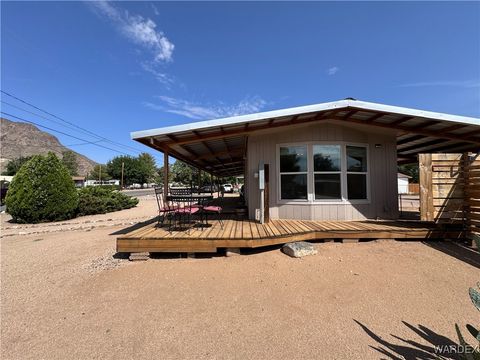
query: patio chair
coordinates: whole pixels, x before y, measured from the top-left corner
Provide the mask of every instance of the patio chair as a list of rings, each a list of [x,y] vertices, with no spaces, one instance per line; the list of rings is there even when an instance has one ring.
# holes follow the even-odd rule
[[[205,215],[206,223],[208,214],[215,214],[217,215],[217,219],[220,224],[222,231],[224,226],[223,221],[221,218],[223,209],[221,206],[213,205],[204,205],[202,209]]]
[[[163,189],[160,187],[155,187],[154,190],[155,192],[159,215],[158,222],[159,225],[162,226],[164,225],[165,218],[169,217],[171,219],[172,216],[174,211],[174,207],[170,202],[166,201],[166,200],[163,193]]]
[[[191,224],[192,216],[197,213],[200,209],[199,207],[195,207],[192,202],[192,198],[188,195],[183,197],[179,195],[176,195],[175,199],[176,205],[175,203],[175,208],[173,212],[174,217],[173,221],[175,225],[177,222],[182,225],[182,219],[184,224]],[[171,223],[169,231],[171,232]],[[190,227],[188,227],[188,232],[190,231]]]

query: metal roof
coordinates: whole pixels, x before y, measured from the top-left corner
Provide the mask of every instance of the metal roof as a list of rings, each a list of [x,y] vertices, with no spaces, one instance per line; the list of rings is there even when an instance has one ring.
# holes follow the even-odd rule
[[[474,118],[393,106],[348,99],[332,102],[271,111],[219,119],[196,122],[180,125],[141,131],[131,133],[132,139],[163,152],[167,151],[171,156],[218,176],[243,174],[247,135],[255,132],[268,129],[329,120],[397,130],[397,154],[400,162],[415,162],[417,153],[480,151],[480,119]]]

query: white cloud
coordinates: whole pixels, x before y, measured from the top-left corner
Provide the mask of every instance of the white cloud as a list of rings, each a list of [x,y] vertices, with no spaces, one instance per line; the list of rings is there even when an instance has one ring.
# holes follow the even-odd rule
[[[150,50],[154,56],[154,61],[159,62],[167,62],[172,61],[173,52],[175,47],[173,43],[165,36],[163,32],[157,30],[157,25],[152,19],[146,19],[139,15],[132,15],[127,11],[122,11],[107,1],[93,1],[89,3],[97,14],[106,17],[115,24],[124,35],[132,41]]]
[[[143,105],[154,110],[159,110],[184,116],[189,118],[198,120],[203,119],[213,119],[258,112],[262,110],[267,105],[266,101],[257,96],[253,97],[246,97],[238,103],[233,105],[226,105],[222,103],[212,104],[201,104],[194,102],[162,95],[157,97],[161,102],[160,104],[156,104],[149,102],[143,102]]]
[[[331,75],[335,75],[340,69],[339,67],[335,66],[332,67],[328,69],[327,70],[327,74],[331,76]]]
[[[452,87],[473,88],[480,87],[480,80],[466,80],[462,81],[436,81],[424,82],[408,83],[399,85],[399,87],[436,87],[441,86]]]
[[[154,13],[154,14],[158,16],[160,14],[157,8],[154,4],[150,4],[152,9]]]
[[[155,104],[150,102],[142,102],[142,105],[153,110],[159,110],[157,111],[164,110],[164,107],[160,105]]]
[[[147,72],[151,73],[155,78],[157,80],[161,83],[165,85],[170,90],[170,86],[174,83],[174,79],[169,75],[157,69],[157,68],[154,63],[144,62],[142,63],[141,64],[142,68]]]

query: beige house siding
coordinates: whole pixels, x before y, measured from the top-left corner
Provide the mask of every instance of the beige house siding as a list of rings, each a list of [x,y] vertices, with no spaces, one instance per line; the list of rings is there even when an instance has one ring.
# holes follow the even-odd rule
[[[270,185],[269,194],[270,218],[275,219],[332,220],[356,220],[370,218],[393,219],[398,217],[396,138],[395,132],[387,129],[380,129],[363,125],[346,124],[335,121],[314,124],[298,125],[276,130],[269,130],[249,136],[247,155],[246,193],[250,219],[255,219],[255,210],[259,208],[260,201],[259,196],[258,181],[255,177],[260,161],[270,165]],[[312,142],[318,141],[352,143],[350,144],[368,144],[370,195],[369,203],[361,204],[342,203],[284,204],[279,199],[278,192],[277,145],[282,144]]]

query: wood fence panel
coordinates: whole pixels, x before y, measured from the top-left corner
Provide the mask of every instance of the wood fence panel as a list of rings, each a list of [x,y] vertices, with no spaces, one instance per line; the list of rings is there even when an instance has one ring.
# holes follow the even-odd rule
[[[475,234],[480,234],[480,155],[462,154],[420,154],[419,158],[421,219],[425,221],[434,221],[441,224],[451,224],[462,225],[467,232],[467,236],[471,237]]]
[[[409,183],[408,188],[409,195],[410,194],[419,194],[420,190],[420,187],[418,183]]]

